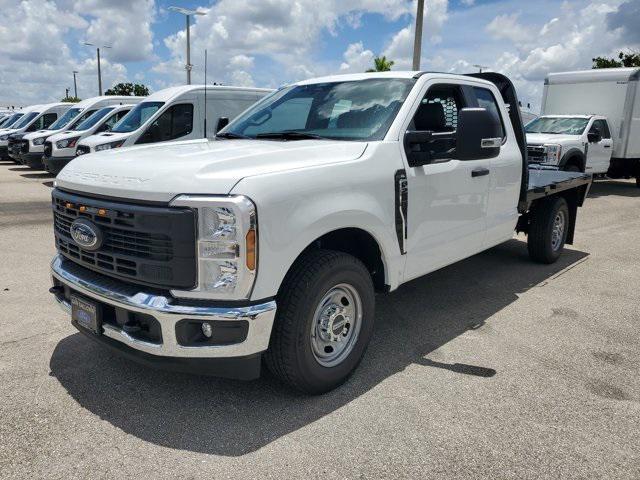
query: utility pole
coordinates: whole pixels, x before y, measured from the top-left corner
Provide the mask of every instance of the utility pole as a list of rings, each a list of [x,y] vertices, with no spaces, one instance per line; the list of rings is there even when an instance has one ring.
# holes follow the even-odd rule
[[[191,75],[192,65],[190,59],[190,15],[206,15],[206,12],[198,10],[191,10],[180,7],[170,6],[168,10],[174,11],[178,13],[184,14],[186,18],[186,62],[185,67],[187,75],[187,85],[191,85]]]
[[[421,57],[422,37],[424,10],[424,0],[418,0],[417,5],[417,11],[415,29],[414,47],[413,58],[413,70],[416,71],[420,70]]]
[[[100,51],[100,47],[97,46],[91,43],[85,42],[84,45],[95,47],[96,47],[97,57],[98,82],[99,88],[99,96],[102,96],[102,87],[101,68]],[[110,46],[106,45],[102,45],[102,48],[113,48]]]
[[[65,99],[69,98],[69,88],[65,88],[66,93],[65,94]]]
[[[79,73],[79,72],[74,70],[73,72],[74,84],[74,94],[75,98],[78,98],[77,88],[77,84],[76,77],[77,73]]]

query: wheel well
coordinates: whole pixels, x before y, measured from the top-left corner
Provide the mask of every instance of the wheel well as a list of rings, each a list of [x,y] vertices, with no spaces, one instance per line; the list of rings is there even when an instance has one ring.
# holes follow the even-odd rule
[[[580,155],[573,153],[574,154],[570,154],[570,155],[564,163],[565,168],[570,165],[574,165],[578,167],[582,171],[584,171],[585,167],[585,163],[584,158]]]
[[[310,244],[301,254],[301,255],[312,249],[325,249],[339,251],[352,255],[360,260],[367,268],[371,275],[376,291],[388,291],[388,287],[385,283],[385,275],[384,264],[382,260],[382,253],[377,241],[371,234],[363,230],[356,228],[344,228],[327,233]]]

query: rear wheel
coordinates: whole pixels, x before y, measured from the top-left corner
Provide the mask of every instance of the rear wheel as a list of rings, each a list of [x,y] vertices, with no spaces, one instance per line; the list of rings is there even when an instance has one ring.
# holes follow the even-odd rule
[[[324,393],[342,384],[357,367],[365,351],[373,332],[374,314],[374,290],[371,275],[359,259],[345,253],[326,250],[316,250],[306,254],[298,260],[286,277],[277,300],[278,308],[269,348],[265,355],[265,360],[268,367],[278,378],[292,388],[311,394]]]
[[[561,255],[566,241],[570,220],[569,208],[565,199],[561,197],[551,197],[543,200],[536,204],[531,213],[528,237],[528,249],[530,257],[535,261],[548,264],[554,263]]]

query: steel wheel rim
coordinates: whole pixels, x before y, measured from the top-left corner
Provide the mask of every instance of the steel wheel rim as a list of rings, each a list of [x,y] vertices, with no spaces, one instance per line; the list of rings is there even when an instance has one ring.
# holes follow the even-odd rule
[[[327,291],[319,303],[314,313],[310,336],[311,350],[317,362],[324,367],[330,368],[340,364],[350,355],[356,345],[362,322],[362,302],[359,294],[355,288],[348,284],[338,284]]]
[[[556,251],[561,247],[564,237],[565,223],[566,225],[565,217],[565,213],[562,211],[558,211],[554,219],[552,231],[551,245],[553,250]]]

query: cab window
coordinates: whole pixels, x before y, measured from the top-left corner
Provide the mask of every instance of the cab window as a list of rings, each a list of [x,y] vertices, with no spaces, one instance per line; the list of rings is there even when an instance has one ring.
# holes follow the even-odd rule
[[[498,119],[500,120],[501,130],[500,136],[504,140],[505,136],[504,125],[497,102],[493,94],[489,89],[478,87],[472,87],[475,94],[478,105],[478,107],[486,109],[488,111]]]
[[[595,120],[590,130],[590,133],[599,133],[603,139],[610,139],[611,137],[610,131],[608,127],[607,122],[601,119]]]
[[[193,131],[193,104],[178,104],[169,108],[158,117],[136,143],[140,144],[145,143],[151,143],[174,140],[185,136],[189,134]]]
[[[431,160],[442,160],[455,158],[457,120],[459,111],[466,106],[464,97],[461,87],[456,85],[442,84],[430,88],[421,102],[409,126],[409,130],[432,132],[433,136],[430,140],[423,143],[410,145],[406,155],[414,153],[421,154],[427,154]]]
[[[41,116],[34,122],[28,127],[27,132],[33,132],[39,130],[46,129],[56,121],[57,117],[57,113],[48,113]]]

